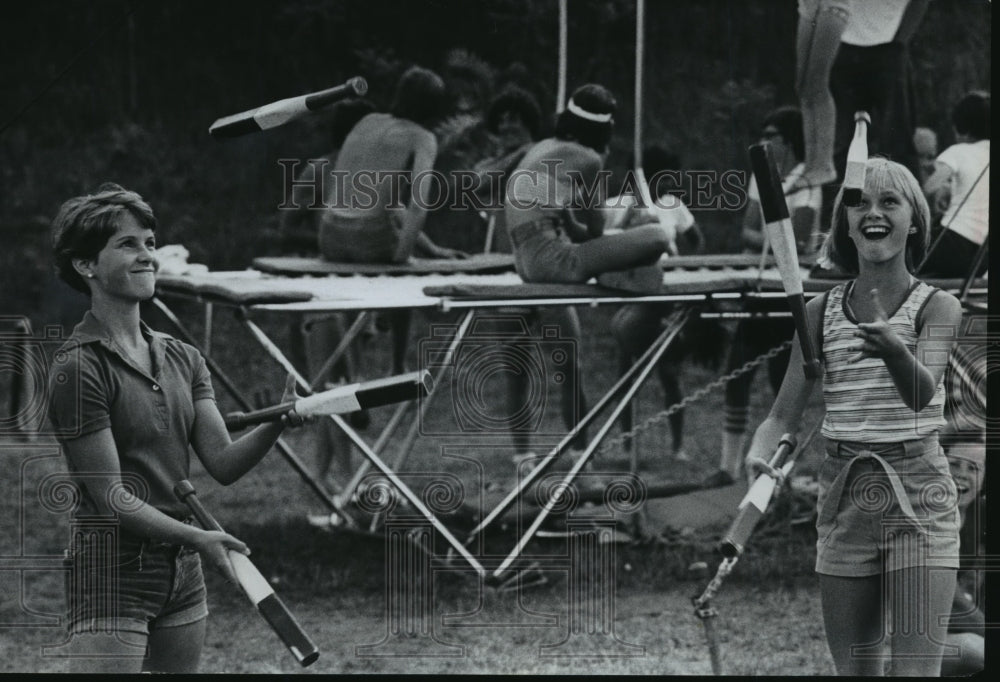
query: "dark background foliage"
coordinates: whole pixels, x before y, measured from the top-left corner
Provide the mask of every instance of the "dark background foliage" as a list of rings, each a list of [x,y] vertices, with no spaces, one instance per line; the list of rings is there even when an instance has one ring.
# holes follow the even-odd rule
[[[208,137],[207,128],[217,118],[277,100],[329,87],[362,74],[378,107],[387,106],[397,74],[413,63],[441,70],[450,50],[461,48],[483,59],[498,76],[512,72],[539,97],[544,112],[555,110],[558,45],[558,4],[553,0],[235,0],[144,2],[121,0],[45,0],[8,6],[0,23],[0,287],[0,311],[24,315],[34,311],[50,277],[46,228],[62,201],[111,179],[139,191],[154,206],[162,227],[159,243],[183,243],[194,260],[218,268],[243,268],[271,246],[284,184],[278,158],[315,158],[329,151],[328,119],[320,115],[259,134],[221,141]],[[746,169],[745,151],[763,114],[774,105],[793,102],[795,0],[653,0],[647,3],[643,138],[677,150],[686,169]],[[991,5],[981,0],[934,0],[912,46],[919,123],[938,131],[942,148],[953,140],[947,113],[954,100],[971,87],[990,87]],[[568,89],[587,81],[603,82],[618,95],[620,111],[609,167],[622,170],[633,147],[635,8],[634,0],[574,0],[569,3]],[[703,212],[696,217],[706,226],[712,251],[733,250],[738,216]]]

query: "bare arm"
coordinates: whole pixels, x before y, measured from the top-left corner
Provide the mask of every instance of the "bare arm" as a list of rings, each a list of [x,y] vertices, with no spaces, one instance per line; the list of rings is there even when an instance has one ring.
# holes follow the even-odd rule
[[[416,251],[430,258],[447,259],[458,259],[467,258],[469,254],[460,250],[440,246],[436,244],[422,231],[418,234],[415,246]]]
[[[888,324],[888,318],[878,299],[877,289],[871,292],[877,318],[873,323],[859,323],[856,335],[860,340],[854,348],[858,353],[851,358],[852,362],[868,357],[879,357],[883,359],[904,404],[915,412],[920,411],[931,401],[947,365],[947,359],[956,340],[962,313],[961,305],[955,297],[943,291],[935,293],[924,308],[923,324],[917,343],[916,354],[911,354],[904,343]]]
[[[810,207],[802,206],[794,209],[790,217],[794,235],[799,254],[803,254],[811,241],[816,212]]]
[[[410,203],[402,217],[402,229],[398,246],[393,258],[396,263],[405,263],[412,253],[425,224],[426,216],[426,208],[430,202],[431,182],[426,181],[418,182],[421,175],[430,172],[433,168],[437,153],[437,144],[433,135],[423,130],[424,134],[416,135],[412,173],[412,179]],[[420,242],[426,251],[428,244],[434,245],[432,241],[426,237]]]
[[[793,338],[789,364],[782,383],[768,416],[756,430],[746,457],[747,471],[756,472],[770,470],[767,461],[777,446],[780,438],[786,433],[795,434],[799,429],[803,412],[818,383],[817,379],[810,379],[805,376],[800,342],[797,333]],[[819,327],[825,297],[819,296],[809,301],[807,308],[810,331],[815,337]]]
[[[558,182],[563,190],[568,188],[569,192],[561,201],[571,201],[571,206],[564,205],[562,210],[564,227],[571,240],[575,242],[582,242],[602,236],[605,226],[609,219],[608,211],[604,210],[604,197],[598,182],[603,163],[601,156],[592,150],[578,145],[567,148],[559,170]]]
[[[249,555],[249,550],[243,542],[224,532],[206,531],[178,521],[140,500],[124,489],[122,482],[119,455],[110,427],[100,430],[63,443],[64,452],[76,471],[87,473],[84,484],[97,505],[100,514],[110,516],[117,515],[122,528],[137,536],[151,538],[171,544],[182,544],[194,547],[224,574],[232,583],[237,581],[227,554],[229,548]]]
[[[577,243],[586,241],[592,238],[590,227],[585,223],[579,220],[573,210],[567,206],[562,208],[563,227],[572,241]],[[601,230],[603,233],[603,225]]]
[[[299,208],[280,211],[279,222],[280,243],[283,250],[310,252],[315,252],[317,248],[318,232],[316,225],[316,214],[307,208]]]
[[[743,215],[741,235],[744,247],[756,251],[763,249],[764,238],[763,231],[763,220],[759,202],[748,200],[746,208]]]
[[[585,200],[589,203],[583,208],[584,222],[587,226],[587,238],[592,239],[602,236],[607,219],[607,211],[604,207],[604,203],[607,198],[601,190],[603,186],[599,182],[600,177],[603,166],[603,158],[599,155],[595,155],[586,159],[583,164],[582,173],[584,180],[591,189],[590,194],[591,198]]]
[[[925,181],[923,187],[924,194],[929,197],[933,197],[943,190],[950,188],[950,181],[953,174],[952,168],[946,164],[939,161],[934,164],[934,171]]]
[[[261,424],[235,441],[232,440],[214,400],[202,399],[195,402],[196,414],[192,438],[192,444],[197,455],[210,475],[223,485],[228,485],[236,481],[261,461],[278,439],[288,420]],[[281,402],[295,399],[294,378],[289,375]]]
[[[688,252],[693,253],[699,253],[703,252],[705,244],[705,240],[703,232],[697,222],[690,225],[681,235]]]

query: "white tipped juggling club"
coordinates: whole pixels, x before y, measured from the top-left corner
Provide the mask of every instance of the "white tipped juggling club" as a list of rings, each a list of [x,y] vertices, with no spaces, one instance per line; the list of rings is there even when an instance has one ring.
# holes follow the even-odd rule
[[[809,379],[819,378],[820,368],[809,331],[800,269],[794,234],[780,179],[770,146],[766,143],[753,144],[749,149],[751,165],[759,190],[760,202],[765,224],[765,230],[773,252],[790,308],[802,351],[805,375]]]
[[[865,171],[869,153],[867,139],[868,129],[871,123],[870,115],[864,111],[857,111],[855,115],[855,133],[848,150],[843,187],[843,203],[847,206],[856,206],[860,204],[865,182]]]
[[[309,666],[319,658],[319,651],[261,573],[245,555],[233,550],[229,550],[229,558],[241,588],[247,597],[303,667]],[[187,504],[201,526],[207,530],[223,531],[222,527],[201,504],[195,494],[195,489],[189,481],[181,480],[174,487],[174,494]]]
[[[353,77],[342,85],[308,94],[276,101],[247,111],[217,119],[209,128],[209,133],[214,137],[234,137],[277,127],[308,114],[319,110],[337,101],[355,96],[364,96],[368,90],[367,82],[361,77]]]

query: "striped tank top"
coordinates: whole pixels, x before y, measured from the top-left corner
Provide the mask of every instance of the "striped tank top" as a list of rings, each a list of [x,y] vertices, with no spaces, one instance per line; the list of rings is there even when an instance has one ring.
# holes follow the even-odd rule
[[[822,435],[833,440],[875,443],[893,443],[922,438],[941,429],[944,424],[943,410],[946,395],[942,379],[932,399],[920,412],[915,412],[904,404],[883,360],[878,358],[866,358],[854,363],[847,362],[857,352],[851,349],[860,340],[854,334],[858,324],[847,310],[846,301],[854,284],[852,280],[831,290],[824,309],[822,351],[825,371],[823,385],[826,414],[822,428]],[[918,281],[898,310],[889,320],[890,325],[903,341],[910,352],[915,355],[918,335],[918,319],[929,298],[938,289]]]

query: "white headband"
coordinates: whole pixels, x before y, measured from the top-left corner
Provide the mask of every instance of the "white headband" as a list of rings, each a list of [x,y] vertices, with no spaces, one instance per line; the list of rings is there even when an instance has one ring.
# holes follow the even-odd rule
[[[579,117],[593,122],[604,123],[611,122],[612,116],[610,113],[598,114],[587,111],[581,108],[570,98],[567,104],[567,110]]]

